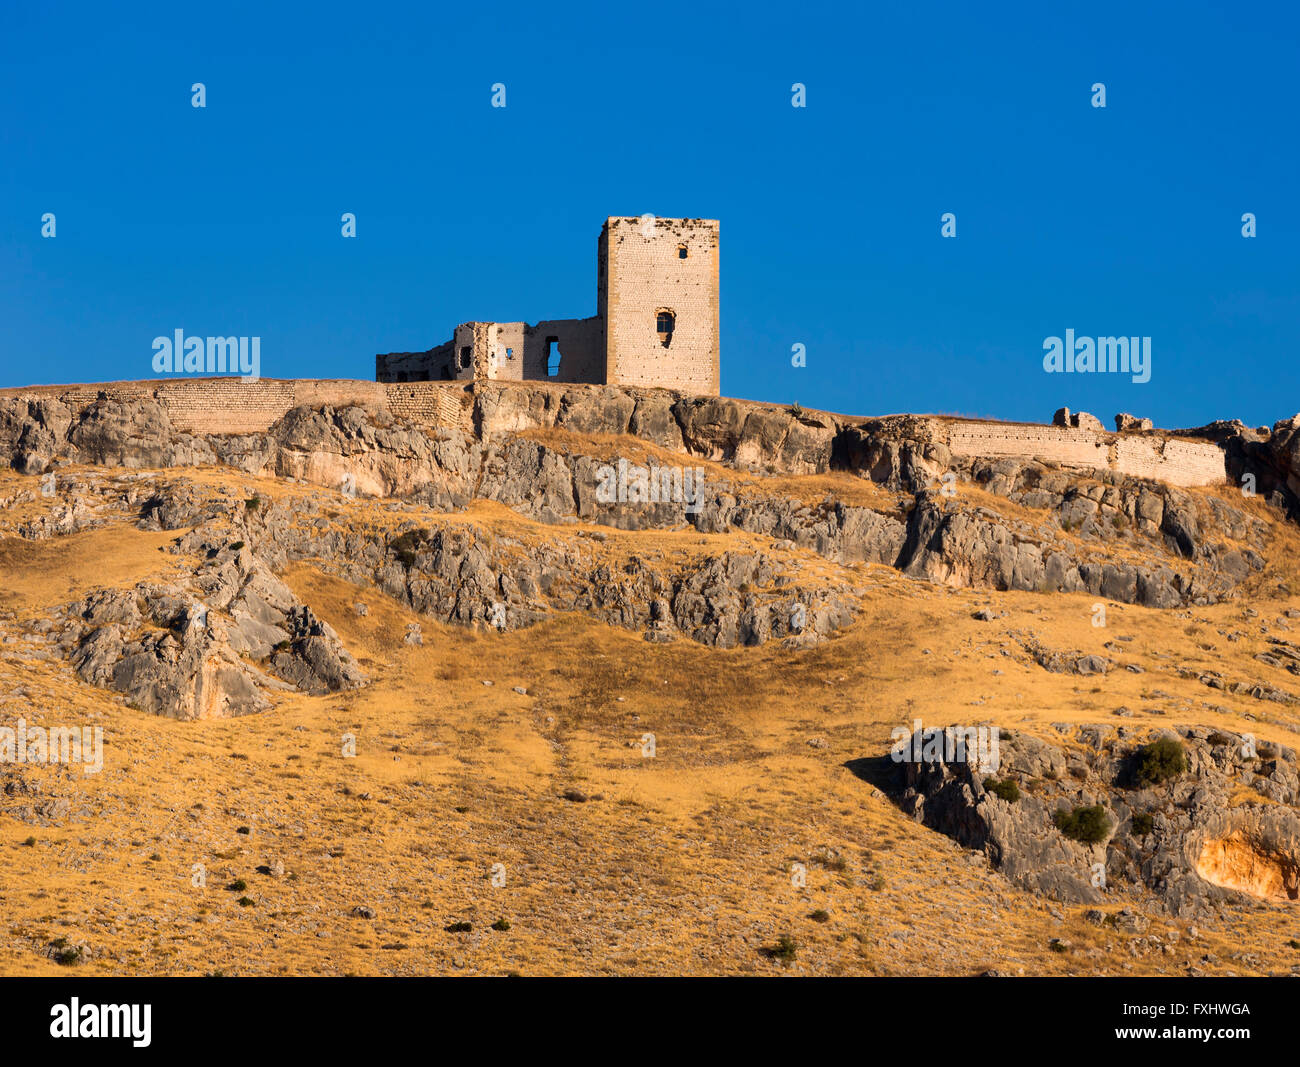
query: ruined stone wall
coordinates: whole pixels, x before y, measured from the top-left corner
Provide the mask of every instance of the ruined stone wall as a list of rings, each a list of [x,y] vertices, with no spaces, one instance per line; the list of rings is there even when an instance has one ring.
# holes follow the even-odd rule
[[[496,324],[494,345],[496,357],[492,364],[491,378],[495,380],[508,381],[522,381],[525,377],[526,325],[521,322]]]
[[[1223,449],[1214,442],[1144,436],[1118,436],[1114,442],[1115,468],[1126,474],[1165,481],[1175,485],[1190,486],[1217,484],[1226,480],[1226,457]]]
[[[598,306],[606,315],[606,383],[671,388],[698,395],[719,395],[719,222],[713,220],[609,218],[599,243]],[[656,327],[657,314],[665,309],[675,316],[674,329],[666,347]]]
[[[471,380],[477,377],[488,378],[490,369],[492,328],[494,324],[482,322],[469,322],[458,325],[454,332],[451,377],[456,380]]]
[[[955,457],[1000,457],[1038,459],[1051,463],[1102,470],[1110,470],[1131,476],[1154,479],[1181,486],[1201,486],[1222,483],[1226,478],[1224,449],[1212,442],[1170,438],[1157,434],[1121,435],[1084,429],[1032,424],[941,420],[941,436]]]
[[[523,375],[526,380],[543,380],[564,383],[605,384],[605,342],[604,323],[597,317],[580,319],[544,320],[533,326],[525,326],[523,333],[524,359]],[[551,378],[548,374],[549,336],[558,338],[558,350],[561,356],[558,374]]]
[[[451,380],[453,369],[454,341],[448,341],[430,350],[422,352],[405,352],[383,353],[376,355],[376,382],[405,382]]]
[[[947,424],[947,441],[950,449],[955,456],[988,457],[1004,456],[1025,458],[1038,457],[1055,462],[1104,469],[1109,466],[1109,446],[1103,435],[1089,431],[1031,424],[962,421]]]
[[[75,410],[88,406],[102,395],[123,402],[157,401],[166,409],[174,427],[183,432],[210,434],[263,433],[292,408],[303,405],[341,407],[356,404],[385,408],[420,425],[463,428],[469,425],[469,398],[460,384],[427,382],[388,384],[359,380],[288,380],[264,379],[249,381],[233,377],[183,379],[0,389],[0,397],[54,398]]]
[[[459,429],[467,433],[473,430],[472,399],[463,386],[450,384],[438,385],[431,383],[410,383],[384,385],[386,396],[386,406],[392,414],[422,426]]]
[[[471,433],[473,398],[464,382],[422,382],[388,383],[354,380],[242,380],[234,376],[0,389],[0,398],[56,399],[76,410],[95,402],[101,394],[122,402],[158,401],[166,408],[174,426],[184,432],[213,434],[262,433],[292,408],[303,405],[340,407],[356,404],[385,408],[397,416],[429,428],[457,428]],[[1037,424],[952,419],[929,416],[892,416],[862,421],[880,435],[944,444],[955,457],[1032,459],[1085,469],[1106,470],[1181,486],[1201,486],[1223,483],[1226,478],[1225,452],[1214,441],[1171,437],[1158,433],[1121,434]],[[594,323],[594,319],[561,322]]]
[[[389,383],[448,380],[550,381],[573,384],[603,384],[605,379],[605,343],[604,324],[598,317],[579,319],[544,320],[532,326],[524,323],[468,322],[456,326],[452,340],[429,352],[380,354],[376,358],[376,381]],[[558,375],[548,375],[549,338],[555,337],[561,357]]]

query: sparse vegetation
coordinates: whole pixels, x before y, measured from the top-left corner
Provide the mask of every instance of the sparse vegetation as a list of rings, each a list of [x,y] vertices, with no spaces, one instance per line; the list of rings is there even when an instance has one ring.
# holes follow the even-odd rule
[[[1131,819],[1131,829],[1134,836],[1140,837],[1144,837],[1152,832],[1154,824],[1153,816],[1149,813],[1135,813]]]
[[[990,777],[985,779],[983,783],[985,790],[997,796],[1003,800],[1014,803],[1020,799],[1021,792],[1017,783],[1009,778],[1000,780]]]
[[[389,544],[389,549],[406,568],[410,568],[414,566],[419,549],[432,538],[429,528],[417,528],[405,532],[393,539]]]
[[[783,934],[778,937],[775,945],[766,947],[761,950],[764,955],[773,960],[785,963],[792,962],[796,957],[798,949],[798,943],[788,934]]]
[[[1071,839],[1082,843],[1093,844],[1105,840],[1110,832],[1112,824],[1102,805],[1077,806],[1073,810],[1059,809],[1053,815],[1055,824],[1062,834]]]
[[[57,964],[65,966],[79,962],[85,953],[85,948],[81,945],[70,945],[66,938],[61,937],[49,942],[49,955]]]
[[[1134,773],[1137,783],[1142,786],[1157,785],[1177,777],[1186,771],[1187,765],[1185,750],[1181,743],[1170,737],[1162,737],[1140,748],[1136,756]]]

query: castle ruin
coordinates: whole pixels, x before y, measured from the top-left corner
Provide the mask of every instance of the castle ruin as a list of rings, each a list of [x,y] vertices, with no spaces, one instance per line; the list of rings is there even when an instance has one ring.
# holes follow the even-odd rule
[[[696,395],[719,396],[719,224],[718,220],[645,217],[608,217],[598,239],[596,315],[587,318],[545,320],[532,325],[521,322],[465,322],[456,327],[450,340],[428,351],[377,354],[376,381],[383,383],[474,380],[537,381],[668,388]]]

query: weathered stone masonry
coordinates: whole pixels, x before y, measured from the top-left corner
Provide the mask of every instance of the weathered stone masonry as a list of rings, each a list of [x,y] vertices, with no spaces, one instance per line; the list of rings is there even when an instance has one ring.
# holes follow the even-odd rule
[[[937,420],[946,443],[954,456],[1037,459],[1068,466],[1104,470],[1186,486],[1201,486],[1222,483],[1226,477],[1224,449],[1212,442],[1176,438],[1157,434],[1121,435],[1103,431],[1032,424],[951,420]]]
[[[424,352],[387,353],[376,356],[376,380],[387,383],[451,380],[542,381],[669,388],[698,395],[719,395],[720,337],[719,223],[715,220],[609,217],[598,239],[596,316],[586,318],[545,320],[533,325],[517,322],[465,322],[456,327],[451,340]]]

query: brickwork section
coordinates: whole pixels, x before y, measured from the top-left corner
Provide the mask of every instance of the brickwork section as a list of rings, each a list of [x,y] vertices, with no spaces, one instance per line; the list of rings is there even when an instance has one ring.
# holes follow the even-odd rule
[[[386,406],[392,414],[421,426],[445,428],[456,428],[468,433],[473,432],[472,404],[470,396],[459,386],[438,385],[433,383],[410,383],[382,385],[386,392]]]

